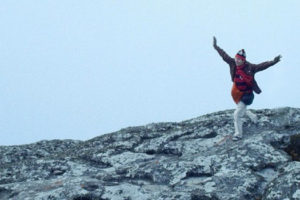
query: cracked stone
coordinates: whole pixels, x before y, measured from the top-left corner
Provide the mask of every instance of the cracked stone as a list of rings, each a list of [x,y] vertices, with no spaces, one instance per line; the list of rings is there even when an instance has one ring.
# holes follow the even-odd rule
[[[155,199],[164,200],[192,200],[196,199],[227,200],[240,200],[259,199],[263,200],[284,199],[295,199],[300,198],[300,164],[299,160],[300,150],[300,109],[286,107],[274,109],[251,110],[257,117],[257,123],[252,122],[249,118],[245,118],[244,137],[241,141],[234,142],[228,137],[234,133],[233,118],[233,110],[220,111],[180,122],[154,123],[142,126],[124,128],[119,131],[99,136],[87,141],[63,140],[41,141],[33,144],[14,146],[0,146],[0,199],[12,199],[21,200],[28,199],[77,200],[82,199],[149,200]]]

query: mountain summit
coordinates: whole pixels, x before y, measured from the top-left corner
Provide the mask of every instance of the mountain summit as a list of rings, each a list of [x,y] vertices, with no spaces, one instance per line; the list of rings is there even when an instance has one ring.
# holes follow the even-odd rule
[[[256,123],[247,118],[244,127],[244,139],[233,142],[230,136],[234,133],[233,118],[233,110],[229,110],[213,113],[177,123],[156,123],[143,126],[125,128],[117,132],[103,135],[86,141],[64,140],[41,141],[33,144],[14,146],[0,146],[0,199],[30,200],[145,200],[251,200],[300,199],[300,134],[300,109],[287,107],[274,109],[252,110],[257,117]]]

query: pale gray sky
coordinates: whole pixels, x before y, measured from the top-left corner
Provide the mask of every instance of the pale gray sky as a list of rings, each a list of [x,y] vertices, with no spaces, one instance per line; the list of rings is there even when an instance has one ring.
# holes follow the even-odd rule
[[[26,0],[2,0],[0,6],[0,132],[1,136],[0,145],[24,144],[46,139],[77,139],[84,140],[130,126],[143,125],[154,122],[181,121],[215,111],[236,108],[230,96],[231,83],[228,66],[219,56],[212,46],[212,36],[217,36],[219,46],[233,57],[240,48],[246,49],[248,61],[255,63],[271,60],[280,53],[283,57],[282,62],[256,75],[256,79],[263,92],[255,97],[254,102],[249,108],[255,109],[280,107],[284,106],[299,107],[299,81],[300,67],[298,51],[300,42],[299,13],[300,2],[296,0],[279,1],[265,0],[242,1],[238,0],[190,0],[186,1],[170,0],[84,0],[46,0],[42,1]]]

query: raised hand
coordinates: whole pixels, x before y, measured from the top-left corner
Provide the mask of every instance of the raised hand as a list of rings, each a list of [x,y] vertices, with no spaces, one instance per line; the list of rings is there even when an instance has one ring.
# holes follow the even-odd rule
[[[278,56],[274,58],[275,63],[276,62],[279,62],[282,57],[283,56],[279,55]]]
[[[217,40],[215,36],[213,38],[213,46],[216,46],[217,44]]]

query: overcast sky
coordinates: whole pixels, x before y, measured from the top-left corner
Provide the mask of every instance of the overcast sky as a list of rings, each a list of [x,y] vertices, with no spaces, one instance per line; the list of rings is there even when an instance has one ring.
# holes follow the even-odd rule
[[[233,57],[242,47],[246,50],[248,62],[256,63],[271,60],[277,55],[282,54],[282,62],[256,75],[257,81],[263,93],[255,96],[254,102],[249,108],[255,109],[283,107],[283,106],[300,107],[299,83],[300,65],[299,57],[300,31],[299,25],[300,17],[300,1],[296,0],[279,1],[259,0],[244,1],[240,0],[113,0],[2,0],[0,7],[0,145],[26,144],[46,139],[74,139],[85,140],[126,127],[148,124],[154,122],[177,122],[217,111],[236,108],[230,94],[232,82],[230,78],[228,65],[222,60],[212,46],[212,37],[216,36],[220,47]]]

